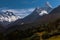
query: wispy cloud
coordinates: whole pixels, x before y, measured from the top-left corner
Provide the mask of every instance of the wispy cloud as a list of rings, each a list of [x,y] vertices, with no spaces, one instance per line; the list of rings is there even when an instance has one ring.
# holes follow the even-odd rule
[[[14,13],[14,14],[19,16],[23,18],[24,17],[30,14],[34,9],[35,8],[30,8],[28,9],[3,9],[0,11],[4,12],[9,11]]]
[[[20,2],[23,4],[32,4],[38,2],[40,0],[33,0],[31,1],[26,1]]]
[[[34,3],[38,2],[38,0],[33,0],[32,3]]]

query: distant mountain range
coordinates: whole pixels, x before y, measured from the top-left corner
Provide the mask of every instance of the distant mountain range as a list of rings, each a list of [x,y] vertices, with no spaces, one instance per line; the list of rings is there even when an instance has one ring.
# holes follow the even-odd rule
[[[5,27],[9,25],[11,26],[11,25],[15,25],[15,24],[26,24],[26,23],[31,23],[37,20],[36,19],[41,18],[44,15],[48,14],[52,9],[51,5],[49,4],[49,2],[46,3],[44,7],[37,7],[37,8],[35,8],[35,10],[32,13],[22,19],[21,19],[22,18],[14,14],[16,14],[10,11],[6,11],[6,12],[0,12],[0,22],[3,27]],[[17,20],[17,21],[16,21]],[[15,22],[16,22],[16,23]],[[14,24],[13,24],[14,23]]]
[[[47,11],[43,10],[41,10],[46,12],[43,12],[43,15],[39,15],[41,13],[41,11],[39,13],[36,10],[40,10],[36,8],[30,15],[26,16],[25,18],[16,20],[15,22],[13,22],[10,26],[13,26],[13,25],[25,25],[25,24],[32,24],[33,25],[33,24],[42,24],[42,23],[46,23],[50,21],[50,22],[53,22],[55,20],[59,18],[60,18],[60,16],[59,16],[60,14],[59,14],[60,13],[59,11],[60,11],[59,7],[60,8],[60,6],[57,7],[58,7],[53,9],[51,12],[48,13]],[[32,24],[32,23],[34,23]]]
[[[40,12],[35,11],[38,10],[37,8],[31,14],[22,19],[19,19],[14,22],[10,23],[6,29],[5,29],[5,32],[7,34],[15,30],[23,30],[23,31],[29,29],[35,28],[37,26],[42,24],[44,24],[49,22],[53,22],[56,21],[57,19],[60,19],[60,6],[59,6],[53,9],[53,10],[50,12],[49,13],[47,11],[43,10],[43,11],[45,11],[45,12],[43,12],[43,15],[39,15],[41,13],[41,11]],[[48,13],[48,14],[47,13]]]
[[[10,11],[0,13],[0,22],[1,30],[4,30],[4,33],[7,33],[8,31],[8,33],[15,30],[27,30],[27,29],[36,27],[36,25],[39,25],[44,24],[49,22],[53,22],[57,20],[58,19],[60,19],[60,6],[57,7],[53,9],[53,7],[52,9],[49,5],[45,8],[44,6],[44,8],[40,8],[38,7],[29,15],[22,19],[14,14],[15,13],[9,12]],[[10,18],[10,19],[9,20],[9,18]]]
[[[41,18],[45,15],[49,14],[50,12],[53,8],[48,5],[50,4],[46,3],[47,5],[43,8],[44,7],[40,8],[39,7],[35,8],[35,9],[31,14],[27,16],[22,19],[19,19],[9,25],[11,27],[13,25],[21,25],[30,23],[34,23],[36,20]],[[49,8],[49,12],[48,10]]]

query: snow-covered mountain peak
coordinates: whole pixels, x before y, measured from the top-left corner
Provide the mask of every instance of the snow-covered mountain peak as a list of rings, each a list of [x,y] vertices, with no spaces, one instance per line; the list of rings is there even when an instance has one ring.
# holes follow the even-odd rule
[[[39,12],[39,15],[42,16],[46,14],[48,14],[48,12],[44,10],[42,10],[40,14]]]
[[[48,7],[52,8],[51,4],[47,1],[46,3],[46,7]]]
[[[34,8],[36,9],[32,12],[36,12],[41,16],[42,16],[51,12],[52,8],[53,9],[49,2],[46,2],[45,6],[41,7]]]
[[[44,9],[40,8],[36,8],[34,11],[35,13],[36,11],[38,15],[39,14],[41,16],[46,15],[44,14],[49,14],[47,13],[49,12]]]
[[[15,16],[13,12],[7,11],[4,13],[10,16],[13,16],[11,15]]]
[[[10,22],[15,21],[21,17],[14,15],[16,14],[12,14],[14,13],[12,12],[7,11],[0,14],[0,20],[1,22],[5,21]]]

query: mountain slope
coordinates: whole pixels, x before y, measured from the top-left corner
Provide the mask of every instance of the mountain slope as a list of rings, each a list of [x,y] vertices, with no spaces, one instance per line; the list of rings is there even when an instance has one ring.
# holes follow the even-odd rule
[[[23,17],[23,22],[26,23],[31,23],[35,21],[40,18],[41,18],[45,15],[49,13],[50,13],[53,8],[51,6],[49,2],[47,2],[44,7],[38,7],[29,15],[24,18]]]
[[[38,23],[40,22],[40,25],[42,23],[53,22],[57,20],[58,19],[60,19],[60,6],[58,6],[58,7],[54,9],[47,15],[46,15],[39,19],[36,19],[38,20],[34,22]]]
[[[14,22],[14,24],[12,22],[10,26],[13,25],[25,24],[32,23],[36,21],[37,19],[41,18],[45,15],[49,13],[52,9],[51,4],[50,6],[49,2],[47,2],[44,7],[39,8],[38,6],[31,14],[27,16],[22,19],[19,19]],[[22,21],[21,22],[21,20],[22,20]]]
[[[52,10],[49,14],[41,16],[38,13],[36,13],[36,10],[35,13],[36,13],[35,17],[34,16],[32,17],[32,16],[28,16],[27,18],[29,18],[27,21],[25,21],[26,19],[24,20],[23,18],[22,20],[19,19],[19,20],[17,20],[13,23],[14,25],[11,25],[13,27],[14,25],[17,25],[16,27],[19,26],[20,29],[24,30],[26,27],[27,29],[31,27],[32,28],[32,26],[35,27],[36,25],[38,26],[38,25],[40,25],[40,24],[44,24],[49,22],[53,22],[60,18],[60,6]],[[29,17],[31,17],[31,19]],[[36,18],[34,19],[34,18]],[[33,13],[34,14],[34,13]],[[37,16],[37,17],[36,16]],[[29,27],[28,27],[29,26]],[[23,29],[24,28],[24,29]]]
[[[43,21],[40,21],[41,20],[44,19],[44,16],[48,15],[48,14],[52,9],[48,11],[45,9],[44,8],[37,8],[31,14],[25,17],[25,18],[16,20],[16,21],[9,24],[7,30],[5,31],[5,33],[10,31],[10,32],[15,30],[23,30],[24,31],[24,30],[27,30],[27,29],[32,28],[32,27],[35,28],[36,27],[36,25],[38,26],[39,24],[44,22],[44,20]],[[47,7],[47,9],[51,7]],[[35,24],[37,24],[35,25]],[[7,31],[8,30],[8,31]]]

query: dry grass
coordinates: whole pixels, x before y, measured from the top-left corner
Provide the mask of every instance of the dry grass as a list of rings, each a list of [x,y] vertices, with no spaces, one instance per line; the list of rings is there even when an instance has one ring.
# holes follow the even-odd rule
[[[56,36],[54,36],[48,39],[49,40],[60,40],[60,35]]]

